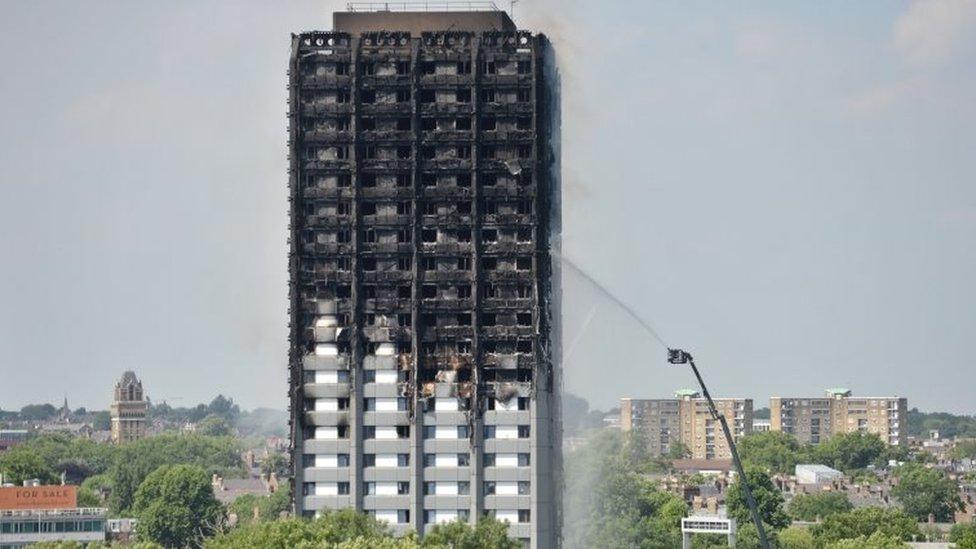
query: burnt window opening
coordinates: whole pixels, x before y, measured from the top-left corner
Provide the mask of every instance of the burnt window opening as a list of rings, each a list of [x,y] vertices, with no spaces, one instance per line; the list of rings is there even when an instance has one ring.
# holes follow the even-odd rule
[[[487,159],[492,159],[496,158],[497,154],[497,150],[495,146],[483,146],[482,149],[483,157]]]
[[[398,229],[397,236],[397,243],[408,243],[412,242],[412,229],[402,228]]]
[[[459,118],[455,119],[455,129],[461,131],[466,131],[471,129],[471,119],[467,117],[462,117],[464,118]]]
[[[340,257],[337,261],[337,266],[338,270],[349,270],[351,267],[351,259],[348,257]]]
[[[404,257],[398,257],[397,262],[397,269],[400,271],[407,271],[411,270],[412,264],[411,257],[406,256]]]
[[[492,271],[498,269],[498,262],[497,258],[491,257],[482,258],[482,269]],[[494,293],[493,291],[491,297],[495,297]],[[494,288],[493,286],[490,287]]]
[[[348,131],[350,128],[350,121],[349,117],[343,117],[335,119],[335,125],[336,131]]]
[[[482,74],[496,74],[496,65],[494,61],[482,61]]]
[[[517,102],[530,102],[532,99],[532,88],[519,88],[517,92]]]
[[[496,130],[496,126],[497,122],[495,116],[487,116],[482,118],[482,129],[487,131],[491,131]]]
[[[336,102],[342,104],[350,102],[351,95],[349,90],[339,90],[336,94]]]
[[[482,88],[481,99],[484,102],[496,102],[495,90],[492,88]]]
[[[363,230],[362,235],[363,233],[363,241],[367,243],[377,243],[377,235],[375,230],[371,228],[367,229]]]
[[[425,75],[431,75],[435,74],[436,70],[436,63],[432,61],[421,61],[421,73]]]
[[[351,212],[351,203],[348,201],[339,201],[337,204],[337,215],[349,215]]]
[[[397,315],[397,322],[398,326],[403,327],[408,327],[412,326],[412,315],[408,313],[401,313]]]
[[[397,344],[397,350],[399,354],[408,354],[412,353],[412,343],[408,341],[406,342],[401,342]]]
[[[471,147],[467,145],[456,146],[456,154],[457,158],[462,159],[469,159],[471,155]]]
[[[362,285],[362,291],[364,299],[375,299],[377,295],[377,287],[374,285]]]
[[[339,354],[349,354],[351,351],[351,344],[347,341],[345,342],[337,342],[337,349]]]
[[[421,354],[425,356],[433,356],[436,352],[436,343],[432,342],[421,342]],[[423,316],[420,321],[423,322]]]
[[[436,97],[434,90],[429,90],[425,89],[420,91],[419,98],[420,96],[420,102],[426,104],[435,103]]]
[[[426,327],[437,327],[437,315],[433,313],[426,313],[421,315],[421,324]]]
[[[421,154],[421,158],[425,160],[431,160],[435,158],[436,154],[435,148],[432,146],[422,146],[420,149]]]
[[[517,293],[517,297],[522,298],[528,298],[532,297],[532,286],[528,285],[518,285],[516,289]]]
[[[367,313],[365,316],[365,324],[368,326],[375,326],[376,322],[376,315],[373,313]],[[375,354],[375,344],[371,343],[367,345],[367,351],[371,354]]]
[[[456,70],[457,74],[462,75],[470,74],[472,66],[470,61],[458,61],[456,65]]]
[[[517,232],[517,240],[520,242],[528,242],[532,241],[532,230],[529,228],[519,228]]]
[[[412,148],[409,146],[398,146],[397,149],[397,159],[404,160],[412,158]]]
[[[375,63],[371,62],[361,62],[360,65],[360,73],[363,75],[375,75]]]
[[[456,176],[456,185],[460,187],[465,188],[470,187],[472,178],[470,173],[461,173]]]
[[[517,148],[517,154],[519,158],[530,158],[532,155],[532,145],[519,145]]]
[[[337,181],[337,187],[347,187],[351,186],[351,174],[339,174]]]
[[[345,146],[335,147],[336,154],[336,158],[344,160],[349,158],[349,147]]]
[[[363,131],[368,131],[375,130],[376,126],[376,122],[374,118],[367,118],[363,117],[365,118],[360,118],[359,125],[359,129]]]
[[[462,214],[471,214],[471,201],[463,201],[456,204],[456,209],[457,213]]]
[[[411,89],[398,89],[396,93],[396,101],[399,103],[407,103],[411,101]]]
[[[410,187],[412,184],[412,178],[411,174],[407,173],[397,174],[397,187],[402,188]]]
[[[457,270],[466,271],[471,271],[471,257],[461,257],[457,259]]]
[[[471,88],[458,88],[456,91],[456,102],[461,103],[470,103],[471,99]]]
[[[459,299],[469,299],[471,296],[471,285],[458,285],[457,288],[457,295]]]
[[[435,174],[431,173],[422,173],[422,185],[425,187],[432,187],[436,186],[437,182],[437,178]]]
[[[529,74],[531,71],[531,61],[517,61],[517,70],[518,74]]]
[[[485,340],[482,345],[484,352],[489,353],[493,353],[497,352],[497,342],[492,340]]]
[[[421,296],[425,299],[432,299],[437,297],[437,289],[436,285],[422,285],[422,292]]]
[[[377,182],[377,178],[375,174],[365,173],[360,176],[359,180],[360,186],[366,188],[370,188],[375,187]]]
[[[472,235],[470,229],[459,229],[457,232],[457,241],[461,243],[466,243],[471,242]]]
[[[344,76],[349,74],[349,63],[343,62],[335,63],[335,71],[336,75]]]
[[[403,76],[405,75],[409,75],[410,71],[410,65],[411,65],[409,61],[398,61],[396,64],[396,69],[397,75]]]
[[[340,299],[351,298],[351,285],[340,285],[336,287],[336,297]]]
[[[516,259],[516,270],[530,270],[532,267],[532,258],[529,256],[521,256]]]
[[[366,145],[362,147],[362,155],[364,159],[376,159],[376,147],[373,145]],[[373,179],[375,185],[375,175]]]
[[[422,130],[427,131],[433,131],[437,129],[437,123],[436,119],[432,118],[423,118],[421,122],[422,122]]]
[[[411,203],[408,201],[399,201],[397,204],[397,215],[409,215],[411,212]]]
[[[364,201],[365,202],[361,202],[361,207],[362,215],[375,215],[377,212],[377,203]]]
[[[472,345],[471,341],[458,341],[456,344],[456,350],[458,354],[466,355],[470,355],[472,351]]]
[[[472,326],[472,317],[471,313],[459,313],[457,316],[457,324],[460,326]]]
[[[498,205],[496,201],[490,200],[484,200],[482,207],[482,213],[490,215],[498,213]]]
[[[423,257],[422,260],[422,266],[425,271],[434,271],[437,267],[436,263],[436,259],[431,257]]]
[[[360,99],[361,103],[366,104],[371,104],[375,103],[376,99],[376,94],[375,90],[362,90],[360,94]]]
[[[437,240],[437,229],[422,229],[422,242],[427,243],[435,243]]]
[[[533,353],[533,344],[532,340],[526,339],[519,339],[516,344],[516,352],[521,353]]]
[[[484,242],[497,242],[498,238],[498,233],[497,229],[482,229],[482,238]]]
[[[377,260],[374,258],[362,258],[362,267],[364,271],[376,271],[377,267]]]
[[[397,295],[399,299],[410,299],[412,296],[412,290],[410,286],[399,286],[397,290]]]
[[[486,187],[491,187],[496,185],[498,181],[498,178],[497,174],[486,174],[482,176],[482,185]]]
[[[409,438],[410,434],[410,426],[405,426],[401,425],[396,427],[397,437],[401,439]],[[520,433],[521,436],[521,430]]]
[[[337,242],[345,244],[351,242],[351,229],[340,229],[337,233]]]
[[[532,127],[532,119],[529,117],[518,117],[516,121],[516,129],[521,130],[530,130]]]
[[[481,322],[482,326],[497,326],[497,316],[493,313],[486,313],[481,315]]]
[[[520,313],[516,315],[517,317],[517,326],[532,326],[532,313]]]
[[[399,131],[408,131],[412,129],[412,122],[410,118],[397,118],[396,123],[396,129]]]
[[[436,202],[424,202],[424,215],[438,215],[439,206]]]

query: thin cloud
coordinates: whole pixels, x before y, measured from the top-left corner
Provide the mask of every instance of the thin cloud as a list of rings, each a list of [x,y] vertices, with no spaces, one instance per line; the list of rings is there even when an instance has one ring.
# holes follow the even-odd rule
[[[929,67],[942,65],[976,50],[976,0],[916,0],[895,23],[893,40],[895,48],[911,67]]]

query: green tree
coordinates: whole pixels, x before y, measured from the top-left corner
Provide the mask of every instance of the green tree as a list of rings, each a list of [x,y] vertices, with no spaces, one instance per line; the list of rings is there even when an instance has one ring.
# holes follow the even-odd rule
[[[216,414],[211,414],[198,423],[196,429],[197,434],[207,436],[230,436],[232,431],[226,419]]]
[[[957,441],[955,445],[950,452],[950,456],[954,459],[976,459],[976,439],[967,439],[963,440]]]
[[[665,456],[667,459],[672,460],[687,458],[691,455],[691,451],[689,447],[680,441],[675,441],[670,445],[667,453]]]
[[[850,512],[834,514],[824,518],[822,523],[813,525],[810,529],[819,545],[824,545],[846,539],[856,539],[862,536],[866,538],[877,532],[894,537],[901,540],[910,541],[921,534],[916,520],[902,511],[876,507],[857,508]]]
[[[22,445],[18,445],[0,455],[0,473],[2,473],[4,482],[21,485],[25,480],[38,479],[43,484],[50,484],[57,481],[57,476],[53,469],[35,452],[31,449]]]
[[[214,398],[206,409],[207,413],[211,415],[216,415],[224,419],[229,425],[234,425],[241,413],[238,405],[234,403],[233,399],[219,395]]]
[[[816,521],[833,514],[847,512],[853,509],[852,504],[844,493],[831,491],[812,494],[802,494],[795,496],[788,506],[788,513],[794,520],[807,521]]]
[[[948,521],[952,519],[955,510],[960,509],[962,504],[958,494],[958,487],[955,481],[949,479],[945,473],[939,470],[927,468],[918,464],[907,464],[898,468],[895,472],[898,482],[892,489],[892,493],[900,502],[906,513],[921,521],[927,520],[930,514],[934,515],[937,521]]]
[[[78,507],[99,507],[102,505],[102,501],[97,492],[89,488],[79,487],[77,491],[77,503]]]
[[[782,508],[784,500],[782,493],[776,488],[767,474],[757,469],[746,470],[746,478],[756,503],[759,514],[764,523],[770,525],[775,531],[784,528],[790,524],[790,520]],[[742,478],[738,478],[728,489],[726,496],[726,502],[729,516],[736,519],[741,524],[751,523],[752,519],[741,482]]]
[[[137,529],[139,535],[167,547],[199,547],[204,539],[218,529],[224,520],[224,512],[220,503],[215,499],[209,476],[203,469],[189,465],[165,465],[152,472],[139,487],[135,495],[133,510],[140,522]]]
[[[92,428],[97,431],[108,431],[111,427],[111,417],[109,411],[102,410],[94,413],[92,420]]]
[[[835,435],[813,447],[812,456],[813,461],[835,468],[848,473],[879,462],[886,454],[888,446],[878,435],[856,432]]]
[[[48,419],[56,415],[59,410],[50,404],[33,404],[24,406],[20,411],[20,415],[21,419],[29,421],[35,421]]]
[[[348,543],[350,547],[369,547],[378,546],[384,540],[392,539],[391,531],[386,525],[365,514],[349,509],[325,512],[322,516],[311,521],[298,519],[283,519],[267,522],[250,523],[235,529],[228,533],[219,535],[206,541],[204,546],[210,549],[279,549],[333,547],[343,543]]]
[[[450,547],[456,549],[521,549],[521,543],[508,537],[508,526],[503,522],[487,517],[480,518],[474,528],[466,522],[458,520],[447,524],[436,525],[424,538],[421,546],[427,548]]]
[[[779,544],[779,549],[816,549],[816,545],[814,537],[807,529],[795,526],[791,526],[779,532],[778,538]]]
[[[892,535],[880,532],[876,532],[868,536],[861,535],[856,538],[851,538],[835,541],[826,545],[824,549],[899,549],[908,548],[907,544],[897,537]]]
[[[949,536],[949,541],[956,544],[957,549],[976,549],[976,525],[970,524],[960,523],[954,525],[950,531]]]
[[[269,476],[272,472],[280,478],[288,476],[290,474],[288,458],[284,454],[278,453],[271,453],[261,464],[261,470],[263,474]]]
[[[756,468],[772,474],[793,474],[799,459],[807,452],[791,434],[775,431],[753,433],[745,437],[738,443],[738,450],[744,465],[748,468]]]
[[[290,490],[286,485],[274,493],[267,496],[260,496],[252,494],[247,494],[237,497],[228,507],[228,511],[236,515],[239,524],[254,522],[255,509],[258,514],[258,521],[267,521],[279,519],[282,513],[289,511],[291,507]]]

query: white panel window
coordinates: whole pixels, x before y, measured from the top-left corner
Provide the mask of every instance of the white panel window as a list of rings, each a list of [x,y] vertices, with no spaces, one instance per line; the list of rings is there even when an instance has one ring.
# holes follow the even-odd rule
[[[390,524],[398,523],[398,510],[375,510],[375,518],[379,521],[384,521]]]
[[[315,428],[315,439],[320,440],[338,440],[338,428],[335,426],[321,426]]]
[[[398,410],[398,399],[395,397],[377,397],[375,400],[375,411],[382,412],[394,412]]]
[[[497,399],[495,401],[495,411],[518,411],[518,398],[513,397],[506,401],[502,401]]]
[[[376,426],[375,433],[375,438],[379,440],[394,440],[398,438],[396,428],[395,426]]]
[[[518,495],[518,483],[513,481],[497,481],[495,484],[495,494],[501,496],[513,496]]]
[[[335,327],[338,325],[336,317],[331,315],[325,315],[317,318],[315,322],[315,327],[325,328],[328,327]]]
[[[398,458],[397,454],[376,454],[375,461],[375,467],[398,467]]]
[[[447,523],[455,521],[458,517],[456,510],[435,510],[433,523]]]
[[[495,438],[500,439],[518,439],[518,427],[515,425],[497,425],[495,431]]]
[[[457,426],[453,425],[439,425],[435,427],[435,439],[458,439],[458,430]]]
[[[380,343],[377,348],[375,352],[376,356],[391,356],[396,354],[396,349],[393,343]]]
[[[457,454],[435,454],[435,467],[458,467],[458,458]]]
[[[334,482],[316,482],[315,485],[315,496],[329,496],[338,495],[338,483]]]
[[[331,468],[338,467],[338,455],[334,454],[321,454],[315,456],[314,467],[323,467],[321,468],[329,467]]]
[[[500,509],[495,511],[495,518],[500,521],[504,521],[507,520],[510,524],[515,524],[519,523],[519,515],[517,510],[502,510]]]
[[[446,398],[442,397],[436,397],[435,400],[435,411],[458,411],[458,402],[457,398],[449,397]]]
[[[320,398],[315,400],[315,411],[338,411],[338,398]]]
[[[435,482],[435,495],[456,496],[458,495],[458,482]]]
[[[497,453],[496,456],[495,467],[518,467],[518,453]]]
[[[377,370],[375,376],[375,383],[397,383],[398,379],[397,370]]]
[[[375,495],[384,496],[393,496],[398,495],[398,483],[394,481],[385,481],[381,482],[375,482]]]
[[[339,375],[338,371],[334,370],[316,370],[315,373],[315,383],[339,383]]]
[[[316,344],[315,349],[315,355],[320,356],[338,356],[338,348],[336,344],[330,343],[323,343],[321,344]]]

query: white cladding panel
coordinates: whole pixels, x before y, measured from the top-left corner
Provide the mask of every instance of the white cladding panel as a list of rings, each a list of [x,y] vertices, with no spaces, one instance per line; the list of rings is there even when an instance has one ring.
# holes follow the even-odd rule
[[[320,426],[315,428],[315,439],[320,440],[334,440],[338,439],[338,428],[335,426]]]
[[[339,375],[338,371],[334,370],[316,370],[315,373],[315,383],[339,383]]]
[[[435,428],[435,439],[458,439],[458,430],[457,426],[451,425],[437,425]]]
[[[514,425],[499,425],[495,427],[495,435],[497,439],[518,439],[518,426]]]
[[[497,453],[495,460],[495,467],[518,467],[518,455],[515,453]]]
[[[458,458],[457,454],[435,454],[435,467],[458,467]]]
[[[376,454],[375,461],[375,467],[398,467],[398,458],[397,454]]]
[[[379,440],[390,440],[397,439],[397,434],[395,426],[376,426],[375,431],[375,438]]]
[[[316,482],[315,485],[315,495],[320,496],[327,496],[338,495],[338,483],[334,482]]]
[[[495,411],[518,411],[518,398],[511,398],[507,401],[503,401],[496,399],[495,402]]]
[[[448,482],[435,482],[435,495],[441,496],[442,495],[450,496],[454,496],[458,495],[458,483],[453,481]]]
[[[435,400],[435,411],[458,411],[458,402],[457,398],[451,397],[437,397]]]
[[[518,495],[518,483],[513,481],[497,481],[495,487],[495,495],[504,496],[514,496]]]
[[[335,454],[320,454],[315,456],[314,466],[322,468],[331,468],[338,467],[338,456]]]
[[[397,370],[376,370],[375,379],[375,383],[397,383]]]
[[[398,411],[398,399],[395,397],[379,397],[375,399],[375,411],[382,412]]]
[[[315,400],[315,411],[338,411],[338,398],[320,398]]]
[[[382,496],[394,496],[398,494],[397,482],[393,481],[387,482],[375,482],[375,494]]]
[[[512,524],[518,523],[518,510],[502,510],[500,509],[495,511],[495,518],[500,521],[504,521],[506,520]]]

